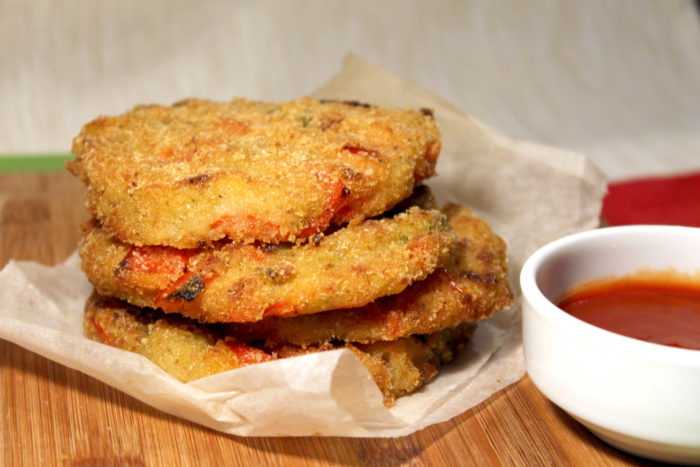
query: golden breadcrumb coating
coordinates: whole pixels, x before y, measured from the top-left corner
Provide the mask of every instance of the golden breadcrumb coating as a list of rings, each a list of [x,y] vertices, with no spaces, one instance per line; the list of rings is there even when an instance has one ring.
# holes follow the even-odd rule
[[[143,355],[177,379],[185,382],[246,365],[270,360],[274,357],[263,351],[232,341],[230,347],[226,339],[221,339],[205,326],[199,326],[193,321],[184,319],[176,315],[165,315],[148,310],[140,310],[116,299],[103,297],[93,293],[87,302],[84,323],[84,333],[89,338],[116,347]]]
[[[387,342],[376,342],[367,344],[336,341],[312,346],[302,347],[291,345],[282,345],[269,347],[279,358],[283,358],[345,347],[352,351],[365,366],[383,394],[385,405],[391,407],[397,398],[411,394],[427,384],[437,376],[441,367],[451,362],[468,343],[476,328],[475,323],[464,323],[455,327],[431,334],[410,336]]]
[[[507,278],[508,265],[506,255],[506,246],[502,239],[492,232],[487,223],[465,207],[450,205],[444,209],[455,237],[447,263],[422,281],[415,283],[399,294],[379,299],[360,308],[336,310],[292,318],[270,317],[256,323],[234,324],[228,325],[229,331],[245,341],[265,340],[269,343],[287,343],[304,346],[338,340],[365,343],[379,341],[388,341],[415,334],[430,334],[468,322],[484,319],[512,304],[513,296]]]
[[[220,326],[203,324],[175,315],[167,315],[154,310],[136,308],[116,299],[102,297],[95,293],[87,301],[83,326],[86,336],[90,339],[143,355],[177,379],[186,382],[206,376],[252,364],[316,352],[343,348],[347,348],[354,352],[366,367],[383,394],[385,404],[390,407],[397,398],[414,392],[436,376],[440,367],[452,360],[457,352],[466,345],[474,330],[474,325],[465,325],[432,335],[403,338],[393,342],[367,344],[336,343],[304,348],[287,345],[274,347],[254,346],[242,343],[233,336],[222,334]]]
[[[103,295],[118,297],[138,306],[160,308],[169,313],[178,313],[205,322],[249,322],[259,320],[266,316],[293,316],[341,308],[360,307],[382,296],[399,293],[412,283],[423,279],[446,261],[453,236],[448,228],[445,216],[437,210],[425,210],[413,207],[393,217],[369,220],[346,227],[302,245],[292,244],[279,245],[228,243],[219,247],[194,250],[180,250],[169,247],[136,247],[113,240],[94,222],[87,227],[79,247],[83,269],[89,279]]]
[[[120,116],[100,117],[84,126],[71,147],[76,157],[65,166],[87,185],[87,208],[110,234],[133,245],[162,245],[184,248],[200,247],[226,237],[236,241],[276,243],[311,237],[334,223],[356,222],[380,214],[406,197],[420,181],[433,175],[435,163],[441,147],[439,132],[430,111],[397,110],[351,102],[331,102],[306,98],[284,103],[266,103],[238,98],[226,103],[189,99],[170,106],[140,105]]]

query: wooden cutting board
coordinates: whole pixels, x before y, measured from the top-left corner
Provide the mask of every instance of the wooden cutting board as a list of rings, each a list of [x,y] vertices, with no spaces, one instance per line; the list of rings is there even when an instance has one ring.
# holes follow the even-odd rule
[[[644,465],[649,464],[606,445],[541,395],[528,377],[494,395],[478,406],[447,422],[429,427],[410,436],[393,439],[318,438],[244,438],[223,434],[158,411],[86,375],[62,366],[6,341],[0,339],[0,465],[116,465],[139,466],[164,465],[406,465]],[[65,172],[0,174],[0,266],[10,259],[30,260],[52,265],[63,260],[75,249],[79,235],[78,227],[88,218],[83,205],[83,187],[78,181]]]

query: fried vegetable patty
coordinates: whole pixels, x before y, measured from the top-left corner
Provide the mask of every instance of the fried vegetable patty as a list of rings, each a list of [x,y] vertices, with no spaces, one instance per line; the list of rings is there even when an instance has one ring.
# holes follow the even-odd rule
[[[255,322],[266,316],[292,316],[342,308],[361,307],[380,297],[399,293],[415,281],[422,280],[446,261],[453,238],[443,214],[436,210],[426,210],[413,207],[393,217],[369,220],[343,228],[302,245],[292,244],[280,245],[229,243],[213,248],[186,250],[155,246],[137,247],[113,240],[94,222],[87,227],[79,247],[83,271],[101,294],[120,298],[140,307],[160,308],[169,313],[176,313],[205,322]]]
[[[140,105],[120,116],[100,117],[84,126],[71,147],[77,159],[67,162],[67,168],[87,185],[87,208],[109,234],[133,245],[160,245],[181,248],[197,248],[228,236],[232,241],[276,243],[312,237],[334,223],[356,222],[382,213],[406,197],[420,181],[432,175],[441,146],[439,132],[430,112],[392,109],[349,102],[330,102],[306,98],[284,103],[265,103],[239,98],[226,103],[189,99],[170,106]]]
[[[155,310],[137,308],[116,299],[102,297],[95,293],[88,300],[85,311],[84,328],[87,337],[106,344],[143,355],[177,379],[186,382],[206,376],[252,364],[316,352],[343,348],[347,348],[354,352],[365,366],[382,392],[386,406],[392,406],[396,398],[412,393],[434,378],[441,366],[451,361],[455,355],[468,341],[474,330],[474,325],[465,325],[431,335],[409,337],[390,342],[381,342],[373,344],[332,343],[304,348],[290,345],[271,347],[248,345],[237,340],[235,336],[223,334],[220,326],[203,324],[175,315],[167,315]]]
[[[443,208],[455,237],[447,262],[424,280],[415,283],[399,294],[379,299],[360,308],[337,310],[292,318],[269,317],[255,323],[229,325],[229,331],[245,341],[264,340],[269,343],[289,343],[302,346],[323,343],[337,340],[368,343],[378,341],[388,341],[415,334],[430,334],[467,322],[471,322],[486,318],[512,304],[513,297],[507,278],[508,267],[505,242],[490,229],[486,222],[478,217],[468,208],[454,205]]]

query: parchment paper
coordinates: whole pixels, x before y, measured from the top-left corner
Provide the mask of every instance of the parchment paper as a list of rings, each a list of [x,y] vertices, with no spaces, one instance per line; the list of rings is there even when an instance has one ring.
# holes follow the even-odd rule
[[[82,337],[82,316],[84,303],[92,288],[80,270],[76,253],[65,262],[52,268],[32,263],[10,262],[0,273],[0,336],[57,362],[86,373],[156,408],[227,433],[245,436],[325,436],[390,437],[407,435],[428,425],[445,421],[471,408],[495,392],[524,376],[519,304],[481,323],[470,347],[421,391],[400,399],[392,409],[385,408],[379,391],[365,369],[349,350],[334,351],[263,363],[207,377],[187,384],[180,383],[141,356],[90,341]],[[517,276],[526,257],[542,244],[563,235],[596,227],[606,183],[598,170],[581,154],[508,138],[422,88],[353,56],[348,56],[341,71],[316,93],[318,97],[357,100],[397,107],[432,107],[443,134],[443,150],[438,163],[438,176],[429,182],[441,202],[452,201],[471,206],[508,242],[511,285],[518,294]]]

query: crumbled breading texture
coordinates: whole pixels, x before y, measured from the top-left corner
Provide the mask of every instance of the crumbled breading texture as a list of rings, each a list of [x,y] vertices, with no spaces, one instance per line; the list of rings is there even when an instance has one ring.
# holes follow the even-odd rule
[[[269,245],[230,243],[212,248],[193,250],[180,250],[168,247],[135,247],[113,240],[94,222],[87,226],[79,247],[83,271],[101,294],[121,298],[137,306],[159,308],[170,313],[178,313],[205,322],[253,322],[268,316],[294,316],[341,308],[361,307],[383,296],[397,294],[414,282],[422,280],[446,261],[453,238],[442,212],[413,207],[393,217],[369,220],[343,228],[305,244]]]
[[[360,221],[386,211],[410,194],[422,179],[432,176],[441,145],[439,131],[430,112],[393,109],[347,102],[329,102],[304,98],[286,103],[266,103],[243,99],[222,103],[190,98],[171,106],[141,105],[119,116],[102,116],[84,126],[72,145],[76,159],[68,162],[67,169],[87,184],[87,208],[109,233],[122,241],[137,245],[162,245],[193,249],[226,237],[236,241],[275,243],[310,238],[332,225]]]
[[[95,293],[87,301],[84,319],[85,335],[93,340],[143,355],[177,379],[186,382],[224,371],[279,358],[287,358],[322,351],[344,348],[350,349],[366,367],[382,393],[387,406],[394,405],[395,399],[414,392],[426,384],[436,376],[441,366],[450,362],[457,352],[465,346],[475,329],[473,325],[468,324],[427,336],[408,337],[394,341],[370,344],[330,343],[305,348],[289,345],[270,347],[248,345],[241,342],[234,336],[221,334],[221,328],[215,325],[200,324],[182,317],[164,314],[155,310],[139,309],[116,299],[103,297]]]
[[[271,343],[282,342],[300,345],[310,345],[337,340],[356,342],[388,341],[415,334],[429,334],[467,322],[484,319],[512,304],[513,296],[507,277],[508,267],[505,242],[492,231],[487,223],[465,207],[450,205],[444,208],[451,229],[455,236],[447,262],[424,280],[415,283],[399,294],[379,299],[361,308],[333,310],[321,313],[291,318],[270,317],[256,323],[230,324],[230,330],[245,340],[266,340]]]

